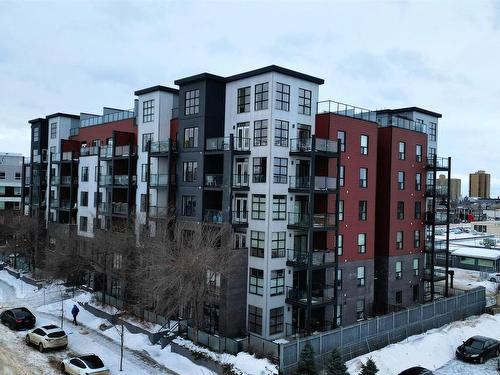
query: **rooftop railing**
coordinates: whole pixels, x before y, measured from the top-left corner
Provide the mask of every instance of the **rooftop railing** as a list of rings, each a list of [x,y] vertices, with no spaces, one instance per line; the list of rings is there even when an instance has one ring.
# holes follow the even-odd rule
[[[422,123],[417,123],[412,120],[406,118],[391,114],[379,114],[377,117],[377,122],[380,127],[387,127],[392,126],[404,129],[412,130],[417,132],[426,133],[426,125]]]
[[[317,103],[317,114],[328,113],[332,113],[338,115],[359,119],[369,121],[376,122],[377,120],[376,112],[371,110],[342,103],[330,100],[325,100]]]
[[[124,120],[132,118],[135,118],[135,114],[134,110],[126,110],[120,111],[104,115],[86,118],[80,120],[80,127],[85,127],[104,124],[106,123]]]

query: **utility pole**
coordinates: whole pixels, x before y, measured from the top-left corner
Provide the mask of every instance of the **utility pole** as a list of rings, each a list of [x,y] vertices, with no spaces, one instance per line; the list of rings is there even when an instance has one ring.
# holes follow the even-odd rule
[[[123,371],[123,359],[124,341],[124,326],[122,323],[121,328],[121,339],[120,356],[120,371]]]

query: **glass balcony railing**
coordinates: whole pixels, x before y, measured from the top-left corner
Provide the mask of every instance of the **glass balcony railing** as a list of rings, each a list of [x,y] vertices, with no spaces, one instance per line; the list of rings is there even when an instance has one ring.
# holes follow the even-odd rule
[[[116,202],[114,203],[112,203],[112,213],[114,214],[123,215],[127,215],[128,213],[128,203]]]
[[[205,177],[205,187],[219,188],[223,186],[223,175],[221,174],[206,174]]]
[[[290,152],[295,153],[310,153],[313,151],[317,152],[330,153],[334,153],[338,152],[338,148],[337,141],[327,139],[315,138],[314,147],[313,146],[313,140],[310,136],[309,138],[298,138],[290,140]]]
[[[289,179],[289,188],[292,189],[308,190],[310,189],[311,179],[309,176],[290,176]]]
[[[437,156],[435,161],[434,158],[427,158],[426,161],[426,165],[428,168],[445,169],[445,170],[449,169],[449,162],[448,158],[438,157]]]
[[[128,145],[125,145],[121,146],[116,146],[115,149],[115,156],[118,157],[124,157],[137,154],[136,153],[136,147],[134,146]]]
[[[237,174],[233,175],[233,188],[244,188],[249,186],[249,174]]]
[[[216,138],[207,138],[206,141],[206,151],[225,151],[230,149],[230,138],[228,137],[220,137]]]
[[[51,184],[54,185],[59,185],[61,181],[61,180],[60,176],[51,176],[50,179]]]
[[[130,177],[130,179],[128,175],[115,175],[114,178],[114,185],[121,186],[128,186],[129,184],[129,180],[131,183],[132,184],[136,184],[136,176],[134,175]]]
[[[166,218],[168,213],[168,209],[167,207],[151,206],[149,208],[149,216],[152,218]]]
[[[375,122],[377,119],[376,112],[363,108],[354,106],[347,104],[342,103],[331,100],[325,100],[317,103],[317,114],[330,113],[338,115],[369,121]]]
[[[312,228],[323,228],[332,227],[336,225],[336,215],[333,213],[315,213],[312,218]],[[288,225],[293,226],[307,228],[309,226],[311,219],[308,213],[304,213],[288,212]]]
[[[248,222],[248,211],[233,211],[232,214],[233,217],[232,222],[234,224],[247,224]]]
[[[104,158],[109,158],[113,156],[113,146],[111,145],[104,145],[100,147],[100,156]]]
[[[426,211],[425,214],[425,221],[430,224],[434,222],[437,225],[442,225],[447,224],[448,220],[448,216],[446,212],[438,212],[434,213],[431,211]]]
[[[417,123],[407,118],[391,114],[379,113],[376,120],[380,127],[387,127],[391,126],[414,131],[425,133],[427,128],[425,124],[421,123]]]
[[[78,160],[77,156],[72,154],[74,153],[72,152],[63,152],[61,157],[62,161],[72,161],[73,159],[74,156],[76,161],[77,160]]]
[[[79,128],[71,128],[70,131],[70,137],[77,136],[79,133]]]
[[[99,147],[97,146],[88,146],[84,147],[81,147],[80,150],[80,156],[95,156],[99,154]]]
[[[119,121],[128,119],[135,118],[135,114],[134,110],[126,110],[122,111],[119,111],[100,116],[96,116],[83,119],[80,120],[80,127],[86,127],[90,126],[103,124],[111,122]]]
[[[334,250],[314,250],[311,255],[312,266],[318,267],[326,265],[335,263],[335,254]],[[303,266],[307,266],[309,261],[309,254],[306,250],[301,250],[287,249],[287,261],[295,265]]]
[[[446,185],[436,185],[435,188],[435,192],[436,196],[441,197],[447,197],[448,195],[448,189]],[[426,194],[430,196],[434,195],[434,185],[431,183],[427,183],[426,186]]]
[[[112,175],[100,175],[99,178],[99,185],[112,185]]]
[[[50,207],[53,208],[59,208],[59,200],[55,199],[51,199],[50,202]]]
[[[60,162],[61,160],[61,154],[59,153],[51,153],[51,161],[54,162]]]
[[[334,295],[335,289],[333,285],[328,284],[320,287],[313,287],[311,295],[311,305],[318,305],[330,303],[334,302]],[[303,305],[307,304],[308,298],[308,293],[306,289],[287,287],[286,292],[286,298],[294,302],[294,303]]]
[[[70,176],[61,176],[61,180],[60,180],[61,185],[71,185],[72,181],[72,177]],[[76,178],[75,181],[76,183]]]
[[[225,220],[222,210],[212,209],[206,209],[204,212],[204,221],[208,223],[217,224],[222,224]]]
[[[170,143],[172,142],[169,140],[165,140],[163,141],[151,142],[150,147],[150,151],[152,154],[161,153],[168,153],[170,149],[171,143],[173,147],[174,144],[175,146],[175,142]]]
[[[288,225],[302,227],[306,228],[309,227],[310,220],[310,216],[306,213],[305,213],[288,212]]]
[[[314,176],[314,188],[315,190],[324,191],[335,190],[337,187],[337,181],[335,177],[318,176]]]
[[[106,214],[110,212],[111,206],[109,203],[106,202],[102,202],[98,204],[98,208],[100,213]]]
[[[434,241],[434,250],[435,252],[439,252],[446,251],[446,241],[442,240],[436,240],[438,241]],[[426,250],[428,251],[432,251],[432,241],[426,241],[425,246]]]
[[[72,204],[71,201],[67,200],[61,200],[60,203],[60,209],[64,209],[68,210],[74,208],[76,208],[76,203]]]
[[[149,177],[150,186],[153,187],[164,187],[168,186],[168,174],[151,174]]]

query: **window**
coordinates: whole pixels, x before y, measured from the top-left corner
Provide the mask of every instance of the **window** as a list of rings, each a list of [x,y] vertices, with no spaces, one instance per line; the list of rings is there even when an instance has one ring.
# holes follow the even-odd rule
[[[364,299],[361,299],[356,301],[356,316],[358,321],[363,320],[364,318],[365,303]]]
[[[183,181],[186,182],[193,182],[197,180],[197,162],[189,161],[191,162],[184,162],[183,165]]]
[[[273,182],[276,183],[285,184],[287,183],[287,179],[288,159],[286,158],[281,158],[275,157],[274,160],[274,173]]]
[[[429,122],[429,141],[434,142],[435,142],[437,138],[436,139],[437,133],[437,124],[433,122]]]
[[[412,289],[413,291],[413,302],[418,302],[419,300],[419,286],[417,285],[413,285]]]
[[[422,186],[421,179],[422,181],[422,175],[420,173],[416,173],[415,184],[415,189],[418,191],[420,191]]]
[[[21,187],[14,187],[14,195],[16,196],[20,196],[21,194]],[[19,202],[15,202],[13,203],[17,203]]]
[[[237,95],[237,113],[242,113],[249,112],[250,110],[250,102],[251,88],[249,87],[245,87],[241,88],[238,88]]]
[[[186,128],[184,131],[184,148],[197,148],[198,146],[198,129],[197,127],[194,127],[190,128]]]
[[[147,208],[147,194],[141,194],[140,197],[140,212],[146,212]]]
[[[263,294],[264,287],[263,286],[264,282],[263,281],[264,274],[263,270],[254,268],[250,268],[250,270],[249,275],[250,273],[249,282],[249,292],[250,294],[254,294],[262,296]]]
[[[253,194],[252,197],[252,219],[257,220],[265,220],[266,210],[266,196],[262,194]]]
[[[267,137],[268,123],[267,119],[263,120],[260,120],[254,121],[254,146],[266,146],[267,144]]]
[[[147,182],[148,180],[149,169],[148,164],[141,164],[141,181],[143,182]]]
[[[395,264],[395,278],[398,280],[402,278],[402,262],[400,261],[396,261]]]
[[[429,147],[429,152],[428,152],[430,160],[431,159],[433,159],[433,158],[436,153],[436,148],[432,147]]]
[[[414,246],[415,248],[419,248],[420,246],[420,230],[415,230],[414,233]]]
[[[406,152],[405,151],[406,147],[406,143],[404,142],[399,142],[399,160],[405,160],[405,156]]]
[[[359,267],[357,267],[357,285],[360,286],[365,286],[365,267],[363,266]]]
[[[88,182],[89,178],[89,176],[88,167],[82,167],[81,170],[81,181],[84,182]]]
[[[21,173],[19,172],[15,172],[15,180],[20,180],[21,178]]]
[[[402,303],[402,291],[396,291],[395,296],[395,304],[397,305],[401,305]]]
[[[273,232],[272,235],[272,258],[280,258],[285,256],[286,238],[286,232]]]
[[[278,82],[276,88],[276,103],[275,108],[279,110],[289,111],[290,93],[290,86],[286,84],[283,84]]]
[[[339,186],[343,187],[345,183],[345,168],[344,166],[340,166],[339,169]]]
[[[286,195],[273,195],[273,203],[272,220],[286,220]]]
[[[0,186],[0,195],[5,195],[6,193],[6,187],[4,186]]]
[[[396,249],[403,249],[403,231],[399,231],[397,232],[396,233]]]
[[[359,171],[359,186],[362,188],[367,188],[367,175],[368,171],[367,168],[360,168]]]
[[[272,335],[277,334],[283,332],[284,322],[284,307],[280,307],[278,308],[270,309],[269,328],[269,334]]]
[[[420,275],[419,274],[419,260],[418,258],[414,258],[413,261],[413,274],[416,276]]]
[[[340,150],[341,152],[345,152],[346,146],[346,132],[344,131],[337,131],[337,139],[341,140],[340,141]]]
[[[284,147],[288,147],[289,129],[289,122],[287,121],[279,120],[275,120],[275,130],[274,145],[277,146]]]
[[[358,238],[357,242],[358,246],[358,253],[362,254],[366,253],[366,234],[364,233],[360,233],[362,234],[358,234]]]
[[[50,126],[50,138],[52,139],[56,139],[57,137],[57,123],[51,123]]]
[[[343,221],[344,219],[344,200],[339,200],[338,205],[339,203],[338,214],[338,219],[339,221]]]
[[[147,100],[143,102],[143,123],[151,122],[154,121],[154,99],[150,99],[152,100]],[[144,148],[144,143],[143,146]]]
[[[183,195],[182,198],[182,215],[191,217],[196,216],[196,201],[195,196],[189,195]]]
[[[251,232],[250,255],[253,256],[263,258],[264,256],[265,236],[265,232],[259,231],[251,231]]]
[[[80,216],[80,231],[85,232],[87,232],[88,228],[88,218],[85,216]]]
[[[340,269],[337,269],[337,273],[336,284],[338,290],[341,290],[342,288],[342,283],[343,279],[342,274],[342,269],[338,268]]]
[[[152,142],[153,133],[146,133],[142,134],[142,151],[145,152],[149,151],[151,140]]]
[[[88,205],[88,192],[86,191],[82,191],[80,197],[80,205],[83,207],[87,207]]]
[[[397,171],[398,190],[404,190],[405,186],[405,172],[399,171],[398,173]]]
[[[337,326],[341,326],[342,324],[342,309],[343,305],[341,304],[337,304],[336,311],[336,324]]]
[[[399,220],[403,220],[404,218],[404,201],[398,201],[397,204],[397,219]]]
[[[310,90],[299,88],[299,93],[298,112],[299,114],[310,115],[311,115],[311,101],[312,93]]]
[[[266,167],[267,162],[266,157],[255,157],[257,158],[253,158],[253,182],[256,183],[265,183],[266,181]]]
[[[255,333],[260,335],[261,333],[262,335],[262,309],[258,307],[252,305],[248,305],[248,328],[249,332]]]
[[[343,254],[343,236],[342,234],[338,234],[337,239],[337,254],[338,256],[342,256]]]
[[[285,269],[281,269],[279,270],[271,270],[270,294],[272,296],[280,295],[284,294]]]
[[[263,83],[255,85],[255,99],[254,108],[256,111],[259,110],[263,110],[268,108],[268,100],[269,96],[268,87],[268,82],[264,83]]]
[[[94,208],[95,208],[99,205],[97,204],[102,202],[102,192],[96,193],[98,192],[94,192]]]
[[[185,115],[191,115],[199,113],[200,97],[200,92],[199,88],[194,90],[186,91],[185,96]]]
[[[359,201],[359,216],[358,216],[360,221],[366,221],[367,219],[367,201],[363,200],[364,201]]]
[[[38,142],[39,140],[39,129],[40,128],[36,127],[34,128],[33,129],[33,142]]]
[[[422,162],[422,145],[417,144],[416,147],[416,162]]]
[[[421,202],[417,201],[418,202],[415,202],[414,218],[417,219],[421,219]]]
[[[368,147],[369,139],[367,135],[361,135],[360,140],[360,153],[363,155],[368,155]]]

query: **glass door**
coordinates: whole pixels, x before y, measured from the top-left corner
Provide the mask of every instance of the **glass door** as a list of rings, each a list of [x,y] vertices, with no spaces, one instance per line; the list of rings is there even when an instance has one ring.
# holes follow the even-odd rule
[[[236,133],[236,140],[235,149],[239,151],[248,150],[249,150],[250,144],[250,129],[248,121],[247,123],[238,124],[237,126]]]

